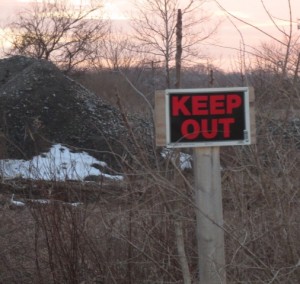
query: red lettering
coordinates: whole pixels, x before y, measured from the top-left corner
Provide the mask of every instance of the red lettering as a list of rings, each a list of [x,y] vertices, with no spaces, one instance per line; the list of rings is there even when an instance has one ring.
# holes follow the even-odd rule
[[[223,95],[212,95],[210,99],[210,114],[214,115],[218,115],[225,114],[225,96]]]
[[[198,122],[196,120],[192,119],[188,119],[183,122],[181,126],[181,133],[184,138],[191,140],[197,138],[200,132],[200,126]],[[192,127],[192,131],[190,131],[191,129]]]
[[[172,96],[172,115],[174,116],[178,116],[180,111],[183,115],[191,115],[190,111],[188,109],[185,104],[188,100],[191,97],[189,96],[182,96],[180,97],[176,96]]]
[[[236,108],[240,107],[242,103],[241,97],[239,95],[233,94],[229,94],[231,95],[227,95],[227,106],[226,113],[228,114],[232,114],[233,109]]]
[[[208,106],[207,102],[208,100],[208,96],[192,96],[192,114],[195,115],[207,115],[208,113]]]
[[[223,138],[230,138],[231,132],[231,128],[230,130],[231,125],[235,123],[235,119],[233,118],[222,118],[218,119],[216,118],[211,120],[209,119],[201,119],[200,123],[196,120],[192,119],[188,119],[183,122],[181,126],[181,131],[182,137],[187,138],[185,139],[193,140],[195,139],[201,134],[203,138],[208,139],[213,139],[217,137],[219,131],[222,131],[222,134]],[[210,128],[209,126],[209,122],[211,122]]]
[[[223,124],[223,137],[225,138],[229,138],[230,136],[230,124],[231,124],[235,123],[235,119],[233,118],[220,118],[219,121],[220,124]]]
[[[201,126],[202,136],[207,139],[212,139],[216,137],[218,132],[218,119],[212,119],[211,126],[211,130],[208,129],[208,119],[202,119],[201,122]]]

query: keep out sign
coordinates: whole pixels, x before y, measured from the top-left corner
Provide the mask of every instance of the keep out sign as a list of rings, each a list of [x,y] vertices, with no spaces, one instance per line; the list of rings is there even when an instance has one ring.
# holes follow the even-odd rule
[[[166,98],[167,142],[167,146],[172,147],[189,147],[221,145],[231,145],[250,144],[249,137],[249,130],[250,126],[249,119],[249,95],[248,88],[224,88],[222,89],[182,89],[166,90]]]

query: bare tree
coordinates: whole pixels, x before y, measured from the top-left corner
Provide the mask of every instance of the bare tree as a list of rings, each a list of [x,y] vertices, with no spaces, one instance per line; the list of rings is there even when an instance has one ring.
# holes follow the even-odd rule
[[[103,65],[115,71],[120,69],[127,70],[134,66],[137,66],[145,61],[143,49],[136,47],[132,40],[124,33],[122,31],[112,30],[107,37],[103,40],[102,47],[99,51],[98,58],[98,65]]]
[[[16,20],[9,24],[11,47],[7,54],[19,54],[48,60],[56,63],[66,70],[70,70],[81,63],[93,59],[95,49],[99,40],[105,36],[109,30],[109,22],[104,20],[101,16],[102,7],[101,3],[96,3],[73,5],[71,1],[55,0],[43,0],[34,2],[27,8],[19,13]]]
[[[206,30],[204,23],[208,22],[210,17],[202,12],[202,5],[204,1],[191,0],[187,1],[173,0],[134,0],[135,10],[135,14],[133,15],[132,26],[134,30],[136,40],[142,45],[148,47],[148,54],[153,57],[160,59],[164,65],[165,73],[166,86],[171,88],[171,70],[174,66],[176,47],[176,34],[177,12],[180,7],[182,14],[182,27],[184,35],[182,42],[182,50],[183,48],[182,61],[187,60],[189,57],[197,55],[198,60],[202,57],[199,54],[198,44],[212,35],[216,30],[217,25],[211,25],[212,28]],[[194,16],[197,11],[197,17]]]
[[[281,74],[283,78],[293,74],[295,80],[298,76],[299,60],[299,34],[294,32],[294,27],[296,23],[293,20],[293,9],[291,0],[287,0],[286,4],[288,13],[287,18],[283,19],[277,17],[273,15],[270,9],[266,4],[264,0],[260,0],[263,9],[270,22],[273,26],[275,31],[277,31],[277,35],[268,31],[262,27],[250,22],[235,15],[226,9],[219,1],[215,0],[216,3],[221,10],[225,13],[240,35],[243,46],[239,48],[251,58],[255,58],[257,60],[252,60],[252,66],[254,61],[255,63],[254,67],[262,68],[256,64],[262,65],[270,71],[271,70]],[[252,45],[247,45],[242,32],[238,27],[237,23],[241,23],[251,28],[256,31],[270,42],[263,41],[263,43],[259,48]],[[279,24],[283,22],[285,23],[284,28]]]

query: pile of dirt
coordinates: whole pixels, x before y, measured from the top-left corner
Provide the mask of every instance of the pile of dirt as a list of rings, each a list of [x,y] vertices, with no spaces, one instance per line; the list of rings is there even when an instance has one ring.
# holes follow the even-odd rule
[[[118,109],[113,107],[75,81],[66,76],[53,64],[47,61],[19,56],[15,56],[0,60],[0,158],[16,158],[29,159],[33,156],[48,150],[53,143],[61,143],[78,150],[84,150],[113,166],[115,162],[115,155],[122,156],[131,140],[124,118]],[[151,143],[153,128],[150,122],[134,117],[129,117],[130,124],[133,128],[138,138],[142,138],[147,148]]]

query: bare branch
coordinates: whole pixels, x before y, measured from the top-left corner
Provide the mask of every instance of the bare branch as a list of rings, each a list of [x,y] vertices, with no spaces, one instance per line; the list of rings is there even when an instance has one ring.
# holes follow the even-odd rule
[[[77,5],[72,5],[70,1],[57,0],[53,1],[47,0],[40,1],[32,3],[30,7],[19,13],[17,20],[8,25],[11,31],[12,41],[11,39],[12,48],[6,53],[11,54],[21,54],[48,60],[55,62],[68,72],[71,69],[75,66],[87,61],[95,53],[96,43],[103,38],[109,29],[109,22],[105,21],[101,18],[101,11],[102,7],[101,3],[96,5],[89,6]]]

